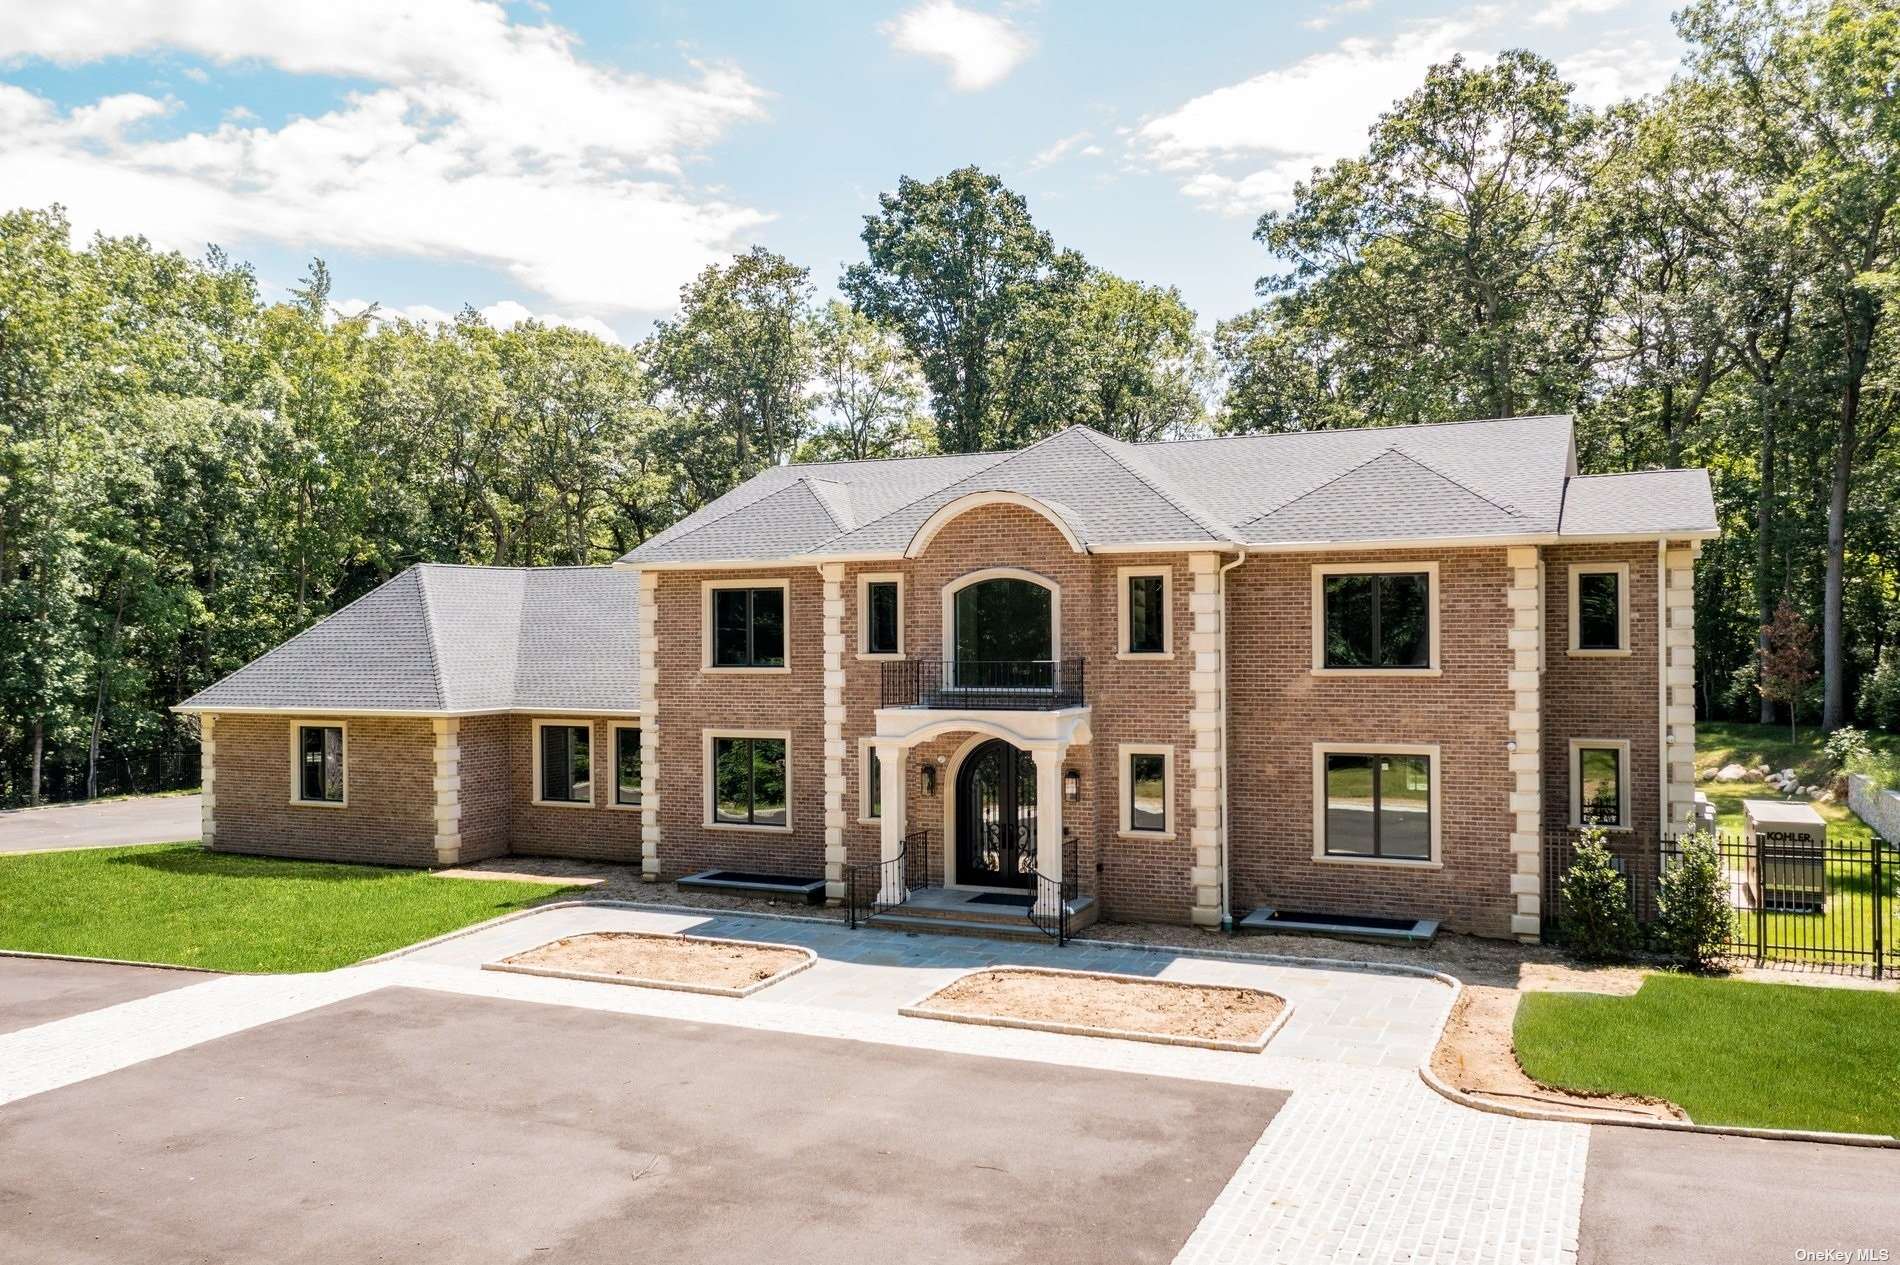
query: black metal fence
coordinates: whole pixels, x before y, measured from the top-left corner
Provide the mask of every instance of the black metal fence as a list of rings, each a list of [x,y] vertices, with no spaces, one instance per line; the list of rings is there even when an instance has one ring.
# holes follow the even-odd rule
[[[1900,849],[1876,837],[1866,841],[1834,840],[1816,845],[1724,834],[1714,836],[1726,885],[1730,916],[1725,955],[1755,964],[1798,966],[1885,976],[1900,929]],[[1661,877],[1681,857],[1680,840],[1645,841],[1613,834],[1605,842],[1624,881],[1631,911],[1640,926],[1647,928],[1657,917],[1656,897]],[[1562,880],[1575,856],[1578,834],[1568,831],[1546,836],[1543,847],[1542,926],[1545,940],[1560,943],[1565,935]]]
[[[201,779],[199,750],[193,748],[185,750],[134,754],[102,753],[97,766],[96,795],[100,797],[197,788]],[[41,764],[40,799],[44,804],[88,799],[88,766],[83,754],[73,759],[52,755]],[[23,764],[5,769],[0,782],[0,808],[20,807],[31,801],[31,769]]]
[[[1049,710],[1082,705],[1085,694],[1085,660],[1080,657],[1062,660],[998,661],[915,659],[883,664],[881,682],[881,705],[888,707],[922,707],[964,710],[971,709]]]

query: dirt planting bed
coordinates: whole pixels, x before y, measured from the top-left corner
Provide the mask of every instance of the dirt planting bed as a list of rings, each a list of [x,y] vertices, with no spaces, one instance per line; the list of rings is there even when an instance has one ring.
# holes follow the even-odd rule
[[[485,969],[744,997],[809,966],[816,960],[813,952],[802,948],[745,941],[655,933],[600,932],[564,938],[486,965]]]
[[[1285,1017],[1288,1005],[1281,997],[1258,989],[1154,980],[1118,975],[1025,968],[992,968],[964,975],[901,1013],[919,1017],[1250,1052],[1260,1051]]]

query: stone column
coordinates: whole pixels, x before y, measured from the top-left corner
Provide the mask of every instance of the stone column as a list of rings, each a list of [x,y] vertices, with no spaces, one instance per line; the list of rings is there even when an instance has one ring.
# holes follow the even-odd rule
[[[1693,814],[1695,788],[1694,761],[1696,744],[1694,566],[1700,544],[1668,546],[1664,556],[1665,665],[1663,688],[1665,743],[1664,762],[1665,774],[1663,837],[1687,831]]]
[[[823,633],[825,872],[827,903],[836,904],[845,898],[844,868],[845,864],[846,793],[844,720],[846,715],[844,654],[846,643],[844,631],[843,564],[830,563],[819,566],[823,582]]]
[[[434,812],[436,831],[434,844],[437,863],[446,865],[459,863],[461,850],[460,755],[459,733],[460,719],[453,717],[433,718],[434,746],[433,750],[435,807]]]
[[[658,572],[642,571],[639,575],[636,610],[636,624],[638,636],[638,688],[642,762],[641,813],[642,879],[647,882],[657,881],[660,873],[659,849],[662,838],[658,784],[659,756],[658,668],[657,601]]]
[[[907,822],[906,781],[906,749],[894,743],[877,743],[876,750],[880,764],[881,860],[878,900],[880,904],[897,904],[909,898],[903,867],[897,863],[903,848]]]
[[[1219,927],[1221,920],[1221,870],[1226,839],[1222,803],[1224,709],[1224,632],[1220,590],[1219,554],[1198,552],[1187,557],[1193,586],[1189,601],[1193,625],[1190,634],[1192,704],[1188,719],[1194,743],[1189,755],[1193,820],[1190,836],[1194,856],[1190,876],[1192,892],[1191,920],[1196,926]]]
[[[1038,748],[1033,751],[1036,773],[1036,867],[1039,873],[1055,885],[1037,883],[1036,910],[1040,915],[1055,916],[1059,910],[1064,859],[1062,853],[1063,802],[1062,797],[1062,752],[1052,748]]]
[[[215,715],[203,714],[199,718],[201,734],[201,839],[204,847],[211,848],[215,845]]]
[[[1507,680],[1513,699],[1508,721],[1509,739],[1514,746],[1506,758],[1514,786],[1508,799],[1513,822],[1508,844],[1514,861],[1509,887],[1515,904],[1510,929],[1522,942],[1538,941],[1541,924],[1541,676],[1543,664],[1544,577],[1538,547],[1509,547],[1506,560],[1510,572],[1505,601],[1513,619],[1507,640],[1514,659]]]

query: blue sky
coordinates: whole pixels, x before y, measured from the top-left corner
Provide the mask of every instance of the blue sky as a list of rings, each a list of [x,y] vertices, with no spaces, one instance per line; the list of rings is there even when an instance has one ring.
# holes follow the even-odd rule
[[[1058,242],[1127,277],[1179,286],[1206,326],[1251,305],[1253,281],[1268,265],[1250,229],[1313,166],[1358,149],[1370,121],[1437,59],[1525,46],[1551,57],[1593,105],[1660,88],[1681,55],[1663,4],[1650,0],[1495,0],[1492,4],[1301,0],[1286,4],[930,1],[820,4],[494,3],[489,0],[332,0],[320,5],[252,0],[70,0],[57,8],[0,3],[0,187],[8,204],[65,203],[79,231],[138,232],[194,253],[213,240],[254,263],[269,295],[293,284],[311,255],[330,262],[338,298],[429,317],[472,304],[504,322],[533,313],[631,341],[669,312],[680,284],[708,262],[759,242],[809,267],[822,294],[858,255],[861,219],[901,174],[925,179],[970,162],[1003,176]]]

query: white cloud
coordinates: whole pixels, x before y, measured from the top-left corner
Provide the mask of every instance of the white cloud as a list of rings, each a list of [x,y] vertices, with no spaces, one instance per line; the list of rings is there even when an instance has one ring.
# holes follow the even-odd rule
[[[622,342],[618,334],[602,320],[587,316],[572,317],[532,311],[515,300],[501,300],[479,309],[479,314],[491,327],[506,329],[532,319],[544,325],[570,327],[590,333],[608,342]],[[413,304],[399,307],[377,304],[361,299],[348,299],[332,305],[339,314],[346,317],[355,316],[375,308],[372,320],[381,323],[400,319],[427,325],[452,323],[458,314],[426,304]]]
[[[496,268],[562,306],[596,312],[670,309],[681,282],[767,217],[691,186],[681,175],[698,152],[737,124],[763,117],[763,93],[735,68],[695,65],[679,79],[637,75],[585,61],[572,34],[550,24],[524,25],[487,0],[335,0],[323,5],[256,5],[243,0],[104,0],[86,5],[0,9],[0,59],[37,57],[68,65],[166,50],[201,56],[214,64],[259,63],[286,73],[334,75],[369,82],[324,113],[268,127],[235,110],[213,129],[161,136],[150,124],[170,107],[149,97],[116,96],[65,112],[21,89],[0,83],[0,151],[13,201],[66,203],[80,230],[140,231],[170,246],[260,237],[312,252],[329,248],[470,262]]]
[[[949,65],[952,86],[960,92],[978,91],[997,84],[1030,54],[1034,43],[1008,19],[962,7],[950,0],[927,0],[880,27],[898,51],[939,59]]]
[[[1093,134],[1087,129],[1060,138],[1034,155],[1026,165],[1026,170],[1038,170],[1059,161],[1072,152],[1084,155],[1101,153],[1100,146],[1084,144]]]
[[[1132,136],[1137,156],[1154,166],[1183,174],[1183,192],[1196,201],[1227,214],[1251,214],[1289,202],[1293,184],[1318,166],[1364,148],[1370,126],[1395,98],[1420,81],[1428,67],[1463,50],[1475,62],[1487,59],[1467,46],[1480,24],[1468,17],[1412,25],[1390,40],[1346,39],[1334,48],[1194,98],[1141,124]],[[1238,163],[1252,168],[1234,175],[1230,169]]]
[[[1626,45],[1588,49],[1558,61],[1559,72],[1575,86],[1574,97],[1584,104],[1599,107],[1629,98],[1647,95],[1664,88],[1680,65],[1678,50],[1658,50],[1649,40],[1635,39]]]
[[[1564,27],[1574,15],[1593,16],[1609,12],[1623,6],[1629,0],[1550,0],[1532,16],[1531,21],[1536,25]]]
[[[1340,0],[1340,2],[1329,5],[1317,16],[1304,20],[1301,24],[1305,29],[1317,31],[1323,30],[1334,24],[1340,17],[1350,13],[1362,12],[1371,8],[1374,0]]]

